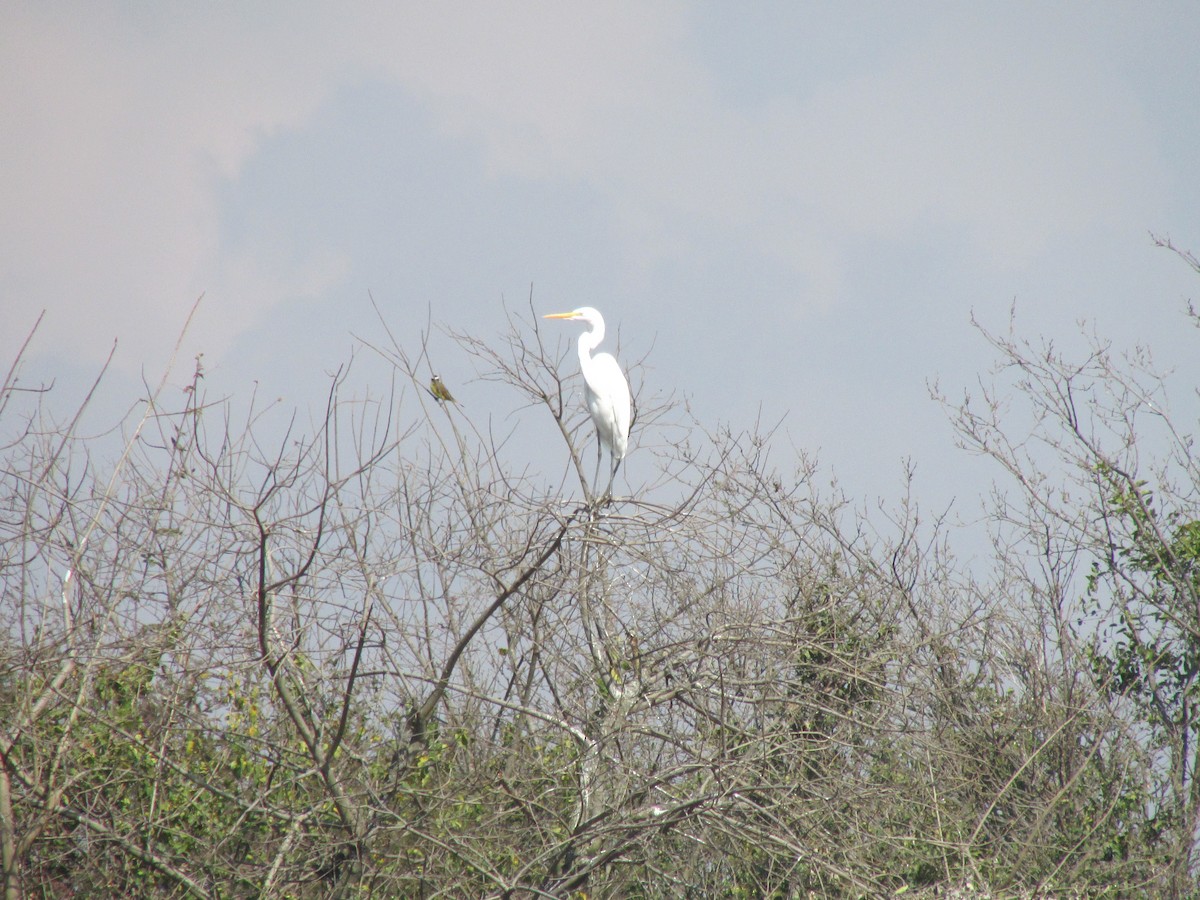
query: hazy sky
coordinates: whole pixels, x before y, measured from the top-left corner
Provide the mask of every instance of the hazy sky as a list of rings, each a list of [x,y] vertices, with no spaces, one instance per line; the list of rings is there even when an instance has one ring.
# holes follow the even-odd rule
[[[783,465],[792,445],[818,454],[856,497],[894,494],[904,456],[918,463],[918,484],[936,504],[974,489],[948,472],[969,470],[926,383],[960,393],[992,359],[969,317],[1002,328],[1015,301],[1018,331],[1071,343],[1083,318],[1121,345],[1144,340],[1187,387],[1200,383],[1196,335],[1182,313],[1200,283],[1178,258],[1151,245],[1150,230],[1200,252],[1200,18],[1193,3],[446,3],[6,3],[0,12],[0,350],[5,367],[41,309],[47,310],[26,374],[57,374],[68,390],[120,342],[113,391],[157,375],[193,301],[205,294],[186,352],[204,351],[213,389],[236,392],[256,382],[296,405],[320,404],[323,379],[376,324],[368,291],[413,348],[427,318],[486,339],[503,328],[502,302],[521,310],[530,294],[539,313],[595,304],[620,331],[623,356],[648,356],[647,391],[680,390],[707,426],[784,420]],[[478,419],[508,414],[474,384],[472,364],[447,341],[434,342],[442,375]],[[636,439],[626,488],[638,484]]]

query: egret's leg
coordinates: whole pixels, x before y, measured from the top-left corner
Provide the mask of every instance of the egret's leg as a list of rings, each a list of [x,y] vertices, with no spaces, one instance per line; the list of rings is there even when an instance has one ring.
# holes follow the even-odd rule
[[[615,478],[621,462],[621,459],[613,458],[613,465],[610,474],[610,478],[606,492],[606,496],[610,498],[612,497],[612,491]]]
[[[597,460],[596,467],[593,479],[593,491],[598,485],[599,475],[601,463],[602,449],[602,443],[598,435],[597,438]]]

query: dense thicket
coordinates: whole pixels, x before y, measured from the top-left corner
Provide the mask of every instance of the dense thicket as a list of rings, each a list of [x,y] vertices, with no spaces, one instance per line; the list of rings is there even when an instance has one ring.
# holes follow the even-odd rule
[[[955,563],[943,522],[925,522],[912,501],[870,516],[843,498],[809,462],[783,472],[770,463],[771,436],[680,428],[676,408],[643,398],[635,434],[637,470],[655,473],[639,495],[604,503],[505,466],[473,414],[426,395],[424,360],[384,347],[407,390],[375,399],[346,395],[345,374],[335,378],[318,426],[281,433],[206,396],[200,369],[186,391],[156,393],[113,461],[102,460],[91,440],[50,418],[55,396],[26,394],[10,377],[1,399],[0,578],[0,840],[6,897],[773,897],[921,895],[946,888],[1005,896],[1196,896],[1200,642],[1200,477],[1183,417],[1169,421],[1160,383],[1134,358],[1121,362],[1100,345],[1081,363],[1005,337],[989,336],[1000,358],[991,391],[950,408],[965,445],[996,458],[1007,474],[993,507],[994,569],[981,575]],[[533,325],[520,322],[499,342],[460,338],[484,374],[557,423],[582,485],[590,473],[590,423]],[[1034,416],[1020,433],[998,413],[1015,396]]]

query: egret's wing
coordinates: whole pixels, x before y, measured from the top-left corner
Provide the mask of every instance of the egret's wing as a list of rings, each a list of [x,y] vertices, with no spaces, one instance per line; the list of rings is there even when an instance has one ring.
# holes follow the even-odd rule
[[[588,379],[589,395],[589,406],[603,442],[607,444],[615,459],[622,459],[626,452],[631,421],[631,398],[627,379],[612,354],[600,353],[592,356],[592,370]]]

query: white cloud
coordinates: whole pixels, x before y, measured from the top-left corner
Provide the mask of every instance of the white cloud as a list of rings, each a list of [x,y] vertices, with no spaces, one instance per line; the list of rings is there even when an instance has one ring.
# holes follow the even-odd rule
[[[799,153],[812,177],[792,182],[798,195],[817,198],[823,213],[849,233],[883,235],[927,224],[961,225],[999,262],[1023,264],[1055,234],[1078,232],[1099,225],[1134,222],[1163,190],[1150,134],[1131,95],[1100,56],[1061,40],[1016,48],[1002,39],[949,30],[931,36],[890,68],[833,86],[800,109],[792,127],[812,137]]]
[[[98,4],[76,5],[67,17],[55,6],[34,4],[6,12],[1,50],[11,75],[0,101],[7,126],[0,140],[0,180],[9,214],[4,220],[0,254],[8,328],[5,352],[44,307],[48,314],[38,344],[88,358],[104,355],[114,336],[123,340],[122,361],[135,367],[146,358],[162,361],[196,296],[213,286],[218,227],[214,190],[220,178],[235,173],[266,133],[304,120],[328,92],[327,77],[316,67],[295,66],[292,47],[269,22],[254,26],[215,14],[216,7],[175,8],[155,16],[152,6],[119,14]],[[232,292],[209,297],[200,317],[200,329],[211,341],[227,341],[238,312],[258,300]],[[261,272],[254,287],[268,306],[285,286]]]
[[[1077,29],[1068,17],[962,16],[901,34],[910,42],[878,60],[862,59],[853,76],[816,85],[776,85],[771,104],[741,107],[713,87],[710,74],[689,43],[684,12],[672,6],[579,7],[477,7],[456,16],[436,14],[413,23],[390,67],[397,78],[420,89],[447,129],[482,140],[493,167],[529,177],[586,179],[601,187],[626,221],[644,224],[635,246],[643,253],[679,253],[677,221],[694,218],[743,233],[755,245],[804,271],[819,295],[828,301],[840,283],[838,246],[865,240],[909,240],[923,230],[957,228],[978,245],[981,258],[1003,268],[1024,266],[1056,236],[1119,223],[1137,229],[1153,219],[1165,190],[1152,134],[1135,98],[1106,53],[1104,30]]]
[[[369,77],[389,79],[423,100],[446,131],[479,143],[494,171],[547,181],[583,179],[604,193],[630,233],[631,266],[657,254],[705,257],[713,248],[680,236],[680,222],[701,221],[704,234],[728,232],[804,275],[818,300],[832,300],[841,286],[844,247],[858,241],[907,239],[925,228],[961,228],[996,265],[1021,265],[1057,234],[1120,221],[1138,228],[1162,191],[1151,137],[1136,102],[1087,33],[1038,32],[1037,23],[958,20],[928,32],[904,32],[909,44],[880,60],[863,59],[854,76],[818,85],[778,85],[769,104],[745,105],[715,88],[708,64],[690,41],[686,5],[477,4],[329,7],[181,7],[76,5],[68,17],[43,4],[5,11],[0,46],[7,88],[0,98],[0,184],[9,213],[0,227],[0,278],[9,344],[43,306],[49,309],[46,340],[78,354],[106,350],[112,334],[132,340],[136,365],[150,346],[170,341],[197,293],[209,291],[200,324],[208,346],[223,342],[287,296],[319,296],[348,265],[332,248],[296,273],[285,270],[289,254],[258,260],[221,247],[216,188],[238,174],[268,135],[303,126],[342,83]]]

